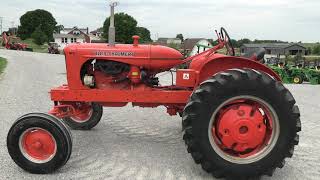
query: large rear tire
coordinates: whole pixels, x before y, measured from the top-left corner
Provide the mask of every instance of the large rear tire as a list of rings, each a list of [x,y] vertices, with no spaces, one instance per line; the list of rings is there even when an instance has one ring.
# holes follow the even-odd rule
[[[65,164],[70,158],[72,150],[72,138],[68,129],[60,120],[53,116],[47,114],[37,113],[31,113],[33,114],[28,114],[21,117],[13,124],[9,131],[7,138],[7,146],[9,154],[16,164],[23,169],[31,173],[42,174],[51,173]]]
[[[77,112],[75,113],[79,114],[76,116],[64,118],[63,120],[67,125],[73,129],[78,130],[89,130],[96,126],[100,121],[103,114],[103,108],[100,104],[94,103],[77,103],[75,108]]]
[[[299,141],[299,137],[297,134],[301,129],[299,108],[295,104],[295,100],[289,91],[279,82],[265,73],[249,69],[231,69],[217,74],[211,78],[203,82],[194,92],[184,110],[183,115],[184,140],[188,151],[192,156],[196,163],[201,164],[202,168],[206,171],[213,174],[217,178],[244,179],[266,175],[271,176],[277,167],[281,168],[284,164],[284,159],[293,155],[294,147]]]

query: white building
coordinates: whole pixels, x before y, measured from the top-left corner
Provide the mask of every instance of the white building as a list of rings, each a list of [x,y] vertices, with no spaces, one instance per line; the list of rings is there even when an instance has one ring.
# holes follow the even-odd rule
[[[160,38],[156,41],[159,43],[165,45],[175,44],[180,45],[182,43],[181,39],[177,38]]]
[[[90,43],[90,36],[88,35],[89,31],[88,28],[79,28],[75,27],[73,28],[65,28],[58,34],[59,33],[55,33],[53,34],[54,42],[58,44],[59,48],[59,50],[63,50],[68,44],[75,43]]]
[[[59,50],[63,50],[68,44],[75,43],[84,43],[86,42],[85,37],[84,35],[80,35],[66,34],[53,34],[54,42],[56,42],[58,44],[59,48]]]

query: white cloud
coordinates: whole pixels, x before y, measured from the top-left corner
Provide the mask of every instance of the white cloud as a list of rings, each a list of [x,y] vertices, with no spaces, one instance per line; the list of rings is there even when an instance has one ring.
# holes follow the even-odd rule
[[[249,0],[225,0],[221,1],[215,0],[204,0],[200,1],[190,0],[124,0],[119,0],[120,4],[116,9],[117,12],[125,12],[131,15],[137,19],[140,26],[146,26],[152,33],[154,39],[155,35],[163,37],[170,37],[174,36],[178,33],[183,33],[185,37],[202,37],[211,38],[215,36],[213,30],[222,26],[226,27],[232,37],[238,39],[245,37],[252,39],[278,39],[290,41],[296,41],[315,42],[320,41],[320,14],[317,12],[320,7],[320,1],[316,0],[309,0],[305,1],[301,0],[259,0],[255,1]],[[52,12],[58,23],[67,26],[89,27],[91,30],[98,27],[102,26],[104,19],[109,15],[109,11],[107,1],[73,0],[48,0],[44,1],[36,0],[32,1],[10,0],[1,3],[0,13],[5,19],[4,23],[7,28],[10,24],[10,20],[18,23],[19,17],[27,11],[41,8]]]

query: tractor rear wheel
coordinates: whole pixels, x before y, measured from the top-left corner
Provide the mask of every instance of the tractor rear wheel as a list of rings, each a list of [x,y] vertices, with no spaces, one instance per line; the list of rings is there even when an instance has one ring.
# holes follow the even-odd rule
[[[200,164],[204,170],[212,174],[217,178],[243,179],[261,176],[265,174],[271,176],[277,167],[281,168],[284,164],[284,158],[293,156],[294,146],[298,144],[299,138],[297,134],[301,129],[299,108],[295,104],[295,100],[289,91],[285,88],[281,82],[278,82],[267,74],[249,69],[233,69],[222,72],[203,82],[194,92],[184,110],[183,117],[184,140],[188,151],[192,156],[196,163]]]
[[[77,115],[70,117],[65,118],[63,119],[66,124],[73,129],[78,130],[89,130],[96,126],[99,122],[101,119],[103,112],[103,108],[100,104],[94,103],[85,103],[79,102],[81,103],[76,103],[75,107],[76,113]]]
[[[69,160],[72,149],[72,138],[68,129],[60,120],[53,116],[47,114],[35,113],[28,114],[21,117],[16,121],[10,129],[7,138],[7,146],[9,154],[16,164],[25,170],[31,173],[42,174],[51,173],[65,164]]]

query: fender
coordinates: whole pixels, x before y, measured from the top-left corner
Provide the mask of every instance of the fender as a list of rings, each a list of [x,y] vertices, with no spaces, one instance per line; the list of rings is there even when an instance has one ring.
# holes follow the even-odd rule
[[[193,61],[190,66],[190,69],[193,69],[199,73],[198,83],[200,83],[206,80],[211,76],[219,72],[224,71],[228,69],[241,68],[250,68],[256,70],[262,71],[268,74],[273,77],[278,81],[282,81],[278,74],[276,74],[273,70],[261,63],[256,61],[241,57],[225,56],[219,56],[216,58],[212,59],[211,57],[208,61],[208,59],[198,59],[197,61]]]

